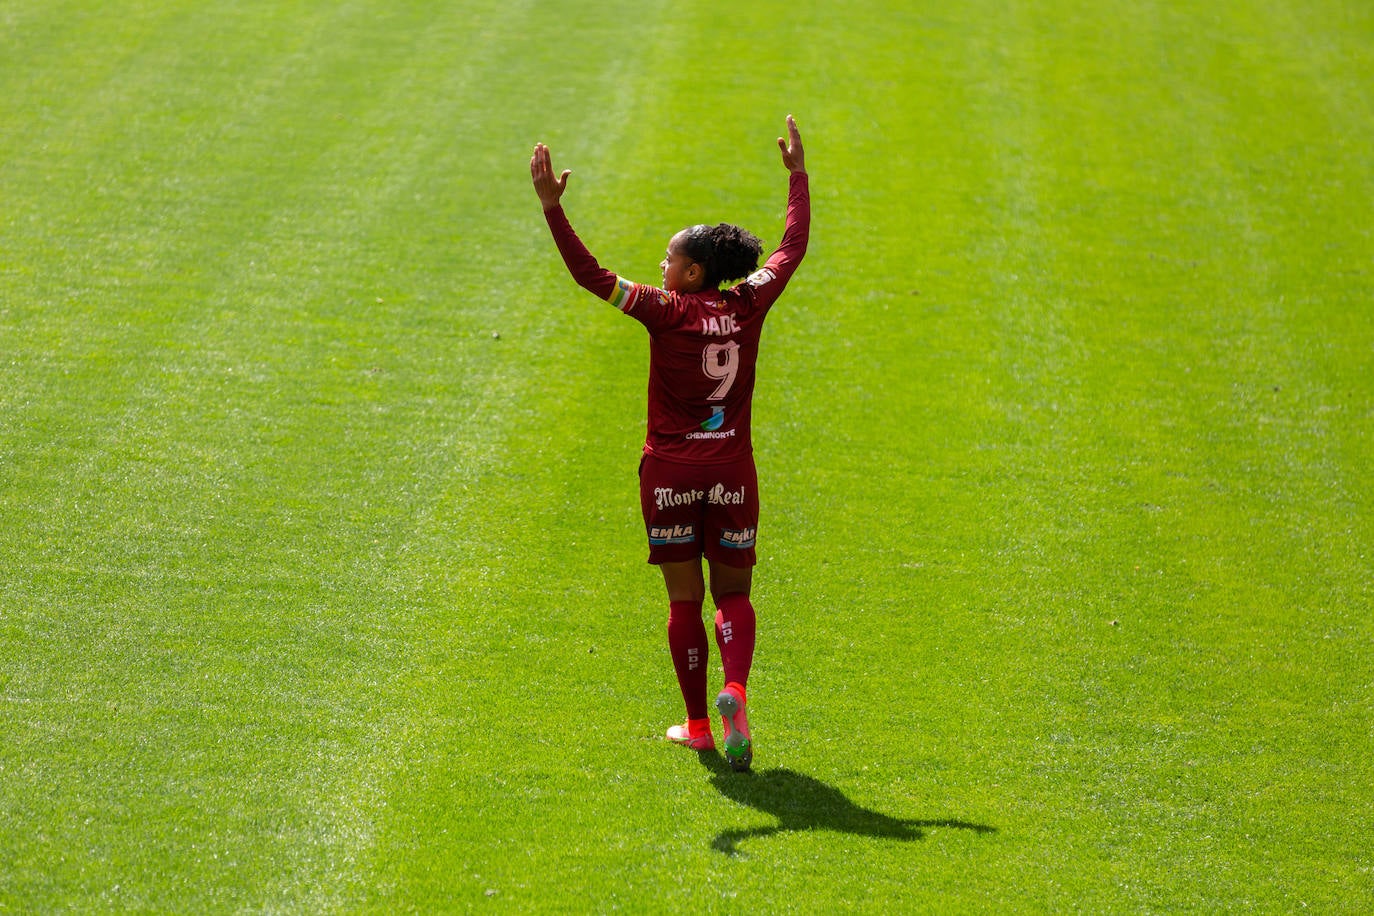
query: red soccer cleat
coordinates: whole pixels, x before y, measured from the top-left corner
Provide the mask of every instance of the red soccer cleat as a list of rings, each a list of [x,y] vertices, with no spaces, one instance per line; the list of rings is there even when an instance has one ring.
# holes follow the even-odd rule
[[[685,724],[671,726],[667,731],[666,736],[669,740],[694,750],[704,751],[716,749],[709,718],[705,719],[689,720]]]
[[[725,757],[733,770],[741,772],[749,770],[752,760],[752,743],[747,719],[745,689],[742,685],[732,682],[716,698],[716,707],[722,718],[725,733],[724,742]]]

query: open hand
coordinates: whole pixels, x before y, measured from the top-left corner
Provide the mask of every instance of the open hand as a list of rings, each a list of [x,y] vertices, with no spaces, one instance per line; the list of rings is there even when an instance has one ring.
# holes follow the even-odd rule
[[[544,210],[551,210],[559,205],[560,199],[565,190],[571,170],[564,170],[558,177],[554,178],[550,152],[545,144],[537,143],[530,164],[531,175],[534,188],[540,200]]]
[[[788,131],[788,137],[786,141],[779,137],[777,141],[782,154],[783,165],[793,172],[805,172],[804,152],[799,131],[792,115],[788,115],[786,120]]]

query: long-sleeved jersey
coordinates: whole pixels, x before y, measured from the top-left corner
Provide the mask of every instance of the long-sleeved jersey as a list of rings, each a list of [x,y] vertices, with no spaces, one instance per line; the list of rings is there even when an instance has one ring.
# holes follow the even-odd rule
[[[648,425],[645,451],[659,458],[689,464],[722,464],[752,454],[751,413],[757,355],[763,322],[805,254],[809,239],[810,215],[809,180],[805,172],[790,174],[787,212],[783,240],[761,268],[733,288],[683,294],[629,281],[601,267],[577,236],[560,206],[545,213],[560,254],[577,283],[642,323],[650,334],[651,350],[647,403]]]

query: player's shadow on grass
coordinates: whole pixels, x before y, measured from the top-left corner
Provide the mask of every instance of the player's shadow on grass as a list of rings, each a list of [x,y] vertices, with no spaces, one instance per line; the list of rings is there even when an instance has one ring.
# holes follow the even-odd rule
[[[699,756],[703,765],[713,773],[711,782],[727,798],[777,818],[777,825],[724,831],[711,843],[715,850],[731,856],[737,855],[742,841],[790,831],[824,830],[907,842],[922,839],[926,829],[942,828],[970,830],[980,834],[997,832],[995,827],[952,819],[927,820],[896,818],[856,805],[837,789],[814,778],[784,768],[748,773],[733,773],[717,752],[701,752]]]

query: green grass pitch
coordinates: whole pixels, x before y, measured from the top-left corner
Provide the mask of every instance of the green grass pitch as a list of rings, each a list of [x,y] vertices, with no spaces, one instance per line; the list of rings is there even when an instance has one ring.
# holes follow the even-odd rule
[[[1374,902],[1374,9],[1366,0],[1085,0],[853,3],[508,2],[9,0],[0,9],[0,912],[1370,912]],[[681,711],[664,641],[665,598],[645,555],[635,493],[647,351],[642,329],[572,285],[545,230],[526,165],[540,139],[573,174],[565,204],[575,226],[607,267],[652,282],[670,234],[695,221],[735,221],[777,244],[787,182],[773,142],[792,112],[803,130],[815,204],[811,252],[766,329],[754,419],[764,506],[755,594],[761,625],[751,692],[756,772],[741,778],[660,739]]]

